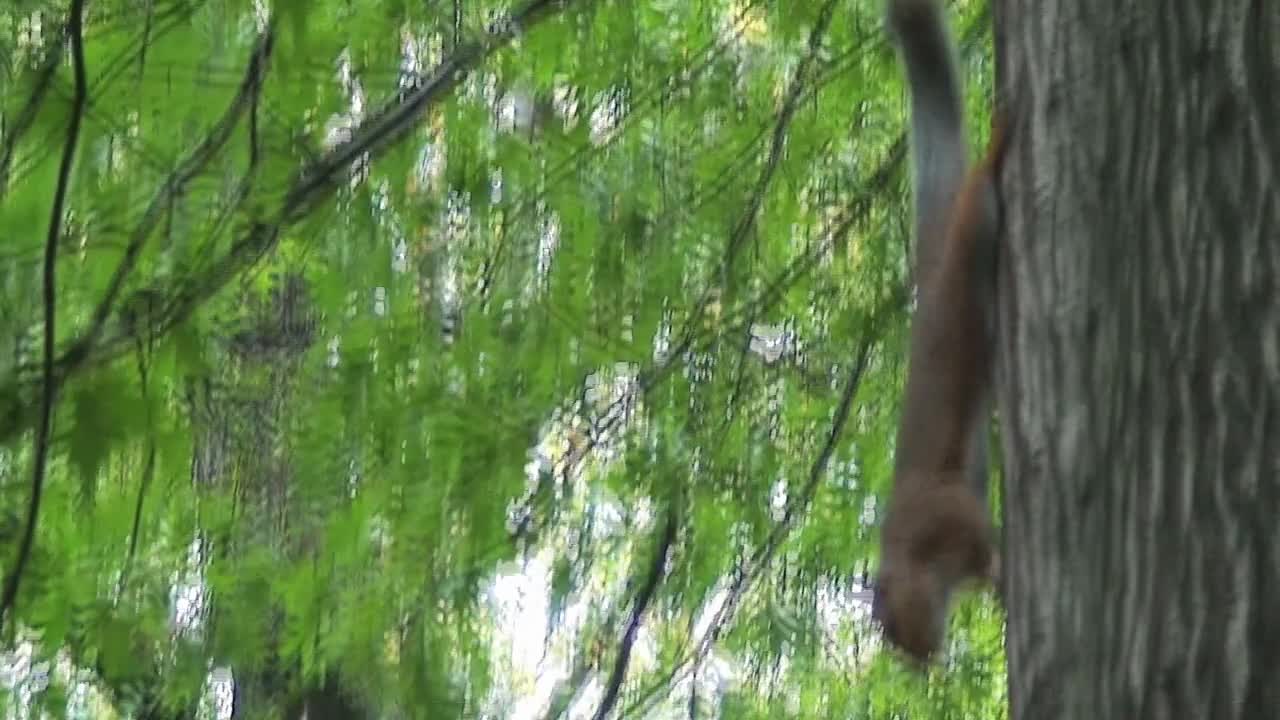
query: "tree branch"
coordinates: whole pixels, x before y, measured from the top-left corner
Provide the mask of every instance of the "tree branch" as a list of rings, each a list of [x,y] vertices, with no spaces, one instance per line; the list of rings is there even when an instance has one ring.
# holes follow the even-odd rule
[[[3,143],[0,147],[0,200],[6,195],[12,161],[18,143],[32,125],[45,96],[52,85],[53,79],[61,59],[66,40],[66,32],[64,28],[64,32],[58,32],[45,50],[32,92],[8,129]]]
[[[57,385],[54,374],[56,302],[56,265],[58,240],[61,234],[62,221],[87,95],[82,26],[84,0],[72,0],[67,31],[71,42],[75,82],[71,113],[51,213],[45,250],[43,276],[44,327],[43,342],[42,392],[39,418],[34,439],[32,487],[25,528],[13,567],[5,582],[0,602],[0,630],[7,613],[14,608],[18,591],[34,544],[48,456],[48,450]]]
[[[745,240],[754,228],[767,191],[771,184],[780,163],[788,132],[800,100],[804,94],[824,36],[832,18],[836,0],[828,0],[822,9],[809,37],[809,52],[796,70],[773,131],[769,153],[744,210],[729,237],[720,270],[720,282],[710,286],[704,291],[684,325],[680,341],[673,346],[669,354],[671,360],[680,356],[693,344],[697,328],[708,307],[720,288],[728,284],[728,279]],[[670,371],[673,360],[658,370]]]
[[[176,197],[180,196],[192,180],[205,170],[230,139],[235,128],[246,111],[256,106],[256,97],[263,85],[266,65],[270,58],[274,42],[274,28],[269,27],[258,38],[236,96],[209,134],[172,174],[147,207],[127,243],[124,253],[94,311],[89,327],[63,354],[59,361],[60,374],[64,377],[77,369],[90,355],[115,307],[124,283],[135,267],[147,240],[158,225],[163,214]]]
[[[661,581],[665,576],[665,569],[680,521],[675,499],[669,505],[663,534],[655,551],[645,583],[636,597],[628,625],[623,635],[620,648],[595,716],[595,720],[604,720],[615,706],[626,673],[635,639],[646,612]]]
[[[225,286],[238,273],[256,263],[273,248],[281,232],[303,218],[310,209],[331,196],[346,171],[359,159],[378,157],[416,126],[418,118],[442,99],[485,60],[523,32],[573,0],[531,0],[504,21],[494,24],[483,38],[464,45],[438,66],[432,77],[388,103],[359,126],[348,140],[302,168],[276,210],[266,218],[254,220],[225,256],[216,260],[199,281],[184,276],[162,287],[142,290],[173,298],[152,330],[158,338],[189,317],[196,307]],[[140,245],[121,262],[105,296],[96,309],[89,329],[72,343],[55,363],[55,378],[62,382],[89,363],[112,359],[128,349],[139,329],[123,322],[110,336],[102,337],[124,279],[136,263]],[[30,389],[26,387],[20,370],[0,385],[0,443],[12,437],[28,423]],[[179,170],[148,209],[134,235],[144,237],[156,223],[165,200],[190,179]],[[207,153],[220,149],[215,132],[183,166],[194,170]],[[227,114],[238,119],[251,95],[241,94]],[[259,84],[254,65],[245,80],[255,90]],[[260,45],[254,62],[265,59]]]
[[[850,414],[853,401],[870,358],[870,353],[880,335],[882,323],[891,315],[899,298],[896,294],[873,318],[862,339],[858,355],[836,411],[828,438],[811,466],[807,481],[793,501],[788,502],[781,519],[773,528],[762,546],[748,559],[739,565],[737,573],[727,589],[726,597],[706,630],[690,652],[674,664],[666,675],[646,691],[641,699],[629,706],[624,714],[628,716],[635,714],[640,706],[649,701],[664,687],[669,687],[681,673],[698,668],[733,617],[742,599],[769,565],[776,553],[788,536],[796,519],[812,500]]]

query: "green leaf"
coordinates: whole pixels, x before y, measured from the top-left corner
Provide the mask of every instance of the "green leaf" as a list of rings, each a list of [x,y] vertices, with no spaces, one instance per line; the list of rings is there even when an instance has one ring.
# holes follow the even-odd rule
[[[138,383],[117,370],[104,370],[75,385],[70,397],[73,424],[67,452],[70,460],[80,473],[83,485],[91,498],[94,491],[94,483],[99,471],[112,451],[135,433],[146,427],[146,405],[142,400]]]

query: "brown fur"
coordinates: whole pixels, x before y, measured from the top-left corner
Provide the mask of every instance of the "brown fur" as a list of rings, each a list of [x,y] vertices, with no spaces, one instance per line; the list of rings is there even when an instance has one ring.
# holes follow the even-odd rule
[[[975,489],[978,479],[969,459],[986,428],[994,346],[993,327],[996,239],[999,228],[995,178],[1007,146],[1003,124],[997,124],[986,161],[971,169],[957,188],[953,177],[917,166],[915,195],[951,199],[949,203],[926,207],[917,200],[917,213],[944,213],[941,217],[918,216],[917,232],[943,234],[916,238],[923,254],[925,243],[935,243],[934,264],[918,272],[918,303],[911,327],[907,376],[897,444],[892,492],[881,530],[881,558],[872,613],[884,627],[886,639],[920,664],[928,661],[942,645],[951,593],[965,580],[996,580],[999,570],[984,493]],[[910,68],[915,142],[947,143],[946,148],[914,148],[934,159],[963,151],[959,124],[959,94],[952,65],[933,65],[951,62],[940,10],[933,0],[890,0],[889,19]],[[920,116],[930,108],[942,108],[944,117]],[[981,480],[985,488],[985,455]]]

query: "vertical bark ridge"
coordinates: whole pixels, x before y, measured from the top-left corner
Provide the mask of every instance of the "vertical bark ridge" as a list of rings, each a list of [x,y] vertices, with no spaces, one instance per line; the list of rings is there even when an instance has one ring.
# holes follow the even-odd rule
[[[1026,114],[1003,180],[1009,248],[1002,285],[999,403],[1005,447],[1005,549],[1012,718],[1260,718],[1280,713],[1280,318],[1280,8],[1266,0],[1169,1],[1053,0],[1032,4],[1001,0],[1002,39],[1000,65],[1002,91]]]

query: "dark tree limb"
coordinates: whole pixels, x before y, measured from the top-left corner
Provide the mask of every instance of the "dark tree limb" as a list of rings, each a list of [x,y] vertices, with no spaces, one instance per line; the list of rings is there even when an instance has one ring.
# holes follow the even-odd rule
[[[57,386],[54,373],[56,301],[56,265],[58,240],[60,236],[64,211],[87,95],[82,26],[84,0],[72,0],[68,27],[73,57],[75,84],[71,113],[51,213],[45,250],[43,276],[44,331],[43,335],[42,386],[39,417],[34,438],[32,485],[25,528],[13,567],[5,582],[0,601],[0,630],[7,614],[14,608],[20,584],[32,551],[39,516]]]
[[[666,567],[676,536],[679,524],[679,516],[676,500],[672,500],[668,510],[662,536],[655,550],[645,583],[636,596],[629,621],[623,635],[617,656],[604,690],[601,702],[594,716],[595,720],[604,720],[615,706],[625,677],[635,640],[645,613],[650,605],[658,587],[666,574]]]

